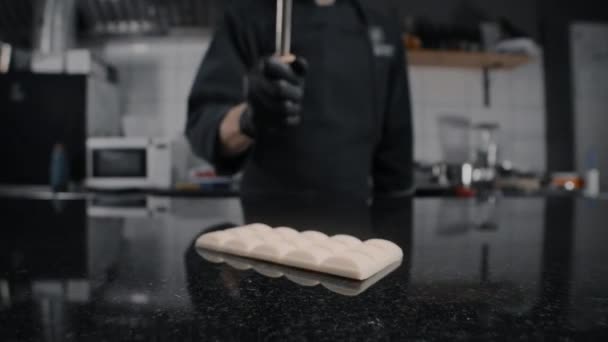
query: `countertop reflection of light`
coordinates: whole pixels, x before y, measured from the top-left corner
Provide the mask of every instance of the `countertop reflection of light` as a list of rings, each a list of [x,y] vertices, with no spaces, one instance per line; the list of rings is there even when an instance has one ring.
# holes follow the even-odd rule
[[[10,288],[8,282],[5,280],[0,280],[0,306],[10,306],[11,304]]]
[[[0,195],[7,197],[28,199],[51,200],[67,201],[74,200],[82,200],[87,198],[87,194],[83,193],[55,193],[46,187],[33,187],[11,186],[0,186]]]
[[[130,301],[135,304],[141,305],[148,304],[150,300],[149,296],[147,294],[141,293],[135,293],[130,296]]]

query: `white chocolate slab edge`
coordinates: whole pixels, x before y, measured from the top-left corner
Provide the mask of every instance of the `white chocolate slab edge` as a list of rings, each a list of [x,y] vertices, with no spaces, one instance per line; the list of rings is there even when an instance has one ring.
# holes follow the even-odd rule
[[[368,279],[388,266],[402,260],[403,256],[402,249],[391,241],[379,239],[373,239],[363,242],[355,237],[347,235],[338,235],[330,237],[320,232],[314,231],[298,232],[294,229],[285,227],[274,228],[261,224],[253,224],[209,233],[198,238],[195,247],[274,263],[358,280]]]

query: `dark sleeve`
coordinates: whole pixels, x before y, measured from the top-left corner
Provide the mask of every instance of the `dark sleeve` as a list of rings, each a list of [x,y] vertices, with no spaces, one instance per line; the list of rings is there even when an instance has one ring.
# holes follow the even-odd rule
[[[227,158],[220,153],[219,128],[224,117],[230,109],[244,101],[244,80],[248,66],[248,48],[245,24],[243,20],[239,20],[233,12],[227,12],[218,28],[200,67],[191,90],[188,101],[188,112],[186,134],[188,140],[195,154],[212,164],[218,173],[226,175],[237,173],[242,167],[248,153],[235,158]]]
[[[407,64],[404,47],[400,38],[399,30],[394,30],[393,38],[395,48],[395,52],[389,77],[388,93],[383,125],[383,132],[374,157],[373,177],[374,183],[374,191],[376,196],[408,196],[414,193],[413,170],[413,137],[410,95],[407,71]]]

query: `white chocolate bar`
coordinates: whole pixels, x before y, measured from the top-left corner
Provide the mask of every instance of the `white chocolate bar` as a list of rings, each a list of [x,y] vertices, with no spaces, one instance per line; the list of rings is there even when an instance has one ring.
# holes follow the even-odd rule
[[[347,235],[338,235],[330,237],[323,233],[315,231],[298,232],[292,228],[282,227],[274,229],[262,224],[253,224],[245,226],[204,234],[196,242],[196,247],[200,248],[274,263],[358,280],[368,279],[388,266],[402,260],[403,253],[400,247],[390,241],[379,239],[368,240],[364,242],[354,237]]]

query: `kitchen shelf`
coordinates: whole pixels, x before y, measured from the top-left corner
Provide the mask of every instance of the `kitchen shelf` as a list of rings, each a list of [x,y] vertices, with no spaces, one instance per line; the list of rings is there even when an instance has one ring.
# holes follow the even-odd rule
[[[463,68],[498,69],[512,69],[530,62],[531,57],[525,55],[511,54],[480,52],[473,52],[434,50],[408,50],[409,65],[420,66],[452,67]]]

